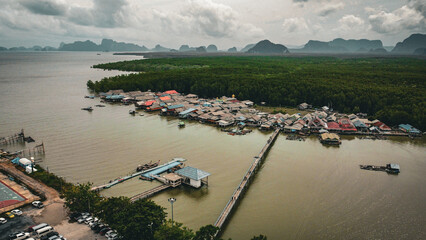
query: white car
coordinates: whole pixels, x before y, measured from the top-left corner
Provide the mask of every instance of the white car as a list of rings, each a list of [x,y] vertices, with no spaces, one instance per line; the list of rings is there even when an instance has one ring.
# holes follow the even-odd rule
[[[40,201],[33,201],[32,204],[33,206],[39,208],[43,208],[44,206],[42,202]]]
[[[10,212],[17,216],[21,216],[23,214],[21,210],[17,209],[15,209]]]
[[[84,224],[89,224],[95,220],[91,217],[87,217],[89,218],[86,218],[84,222],[86,223]]]
[[[29,237],[31,235],[27,232],[23,232],[19,233],[9,239],[18,240],[25,239]]]
[[[0,218],[0,224],[4,224],[8,222],[7,221],[5,218]]]

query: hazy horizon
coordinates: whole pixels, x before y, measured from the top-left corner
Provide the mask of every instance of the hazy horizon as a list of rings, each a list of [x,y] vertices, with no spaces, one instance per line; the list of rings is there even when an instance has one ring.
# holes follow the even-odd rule
[[[309,40],[330,41],[336,38],[381,40],[384,46],[393,46],[414,33],[426,33],[426,0],[406,0],[400,1],[370,0],[351,2],[340,0],[264,0],[261,5],[257,1],[227,0],[170,0],[154,1],[146,3],[134,0],[77,0],[70,2],[63,0],[42,0],[38,1],[26,0],[0,0],[1,7],[0,12],[0,47],[31,47],[35,45],[58,47],[61,42],[69,43],[88,40],[99,44],[104,37],[120,42],[133,43],[151,48],[158,44],[170,48],[178,49],[181,45],[198,46],[207,46],[214,43],[219,49],[225,50],[231,47],[241,48],[249,44],[265,39],[291,47],[305,45]]]

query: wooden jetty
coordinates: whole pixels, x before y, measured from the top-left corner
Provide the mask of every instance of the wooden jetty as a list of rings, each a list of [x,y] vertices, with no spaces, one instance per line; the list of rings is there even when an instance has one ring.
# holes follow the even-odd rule
[[[134,196],[130,198],[131,202],[135,202],[137,200],[147,198],[170,187],[172,186],[166,184],[162,184],[162,185],[156,187],[141,193]]]
[[[242,198],[243,194],[248,188],[249,184],[251,180],[255,175],[260,166],[264,159],[265,155],[270,149],[279,134],[280,129],[276,129],[260,152],[258,156],[254,157],[253,163],[252,164],[244,176],[242,180],[238,186],[233,193],[230,199],[216,221],[214,225],[220,229],[216,234],[217,235],[219,234],[227,220],[228,220],[230,216],[232,211],[236,205]]]
[[[135,177],[138,176],[143,175],[147,177],[153,178],[150,173],[153,172],[159,171],[159,169],[166,171],[171,168],[175,167],[177,162],[178,163],[182,164],[182,163],[187,160],[181,158],[177,158],[164,164],[150,169],[134,173],[130,175],[113,180],[108,183],[98,186],[91,188],[92,191],[98,191],[109,188],[115,185]]]
[[[24,149],[17,151],[13,154],[15,154],[20,157],[33,156],[35,156],[41,154],[45,154],[45,147],[43,141],[41,144],[37,145],[36,146],[32,148]]]
[[[25,138],[24,130],[22,128],[20,133],[17,133],[7,137],[4,137],[0,138],[0,145],[4,145],[16,143],[20,142],[24,142]]]

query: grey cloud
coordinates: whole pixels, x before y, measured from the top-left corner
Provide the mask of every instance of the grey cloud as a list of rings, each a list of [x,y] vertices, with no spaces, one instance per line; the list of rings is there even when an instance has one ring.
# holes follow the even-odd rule
[[[392,33],[396,33],[403,30],[419,30],[423,31],[426,30],[426,21],[424,13],[424,0],[422,5],[417,3],[423,1],[409,1],[409,5],[405,5],[398,9],[392,12],[379,11],[372,14],[368,18],[372,28],[376,32],[385,34]],[[413,4],[414,2],[417,4]]]
[[[409,4],[408,5],[412,8],[413,8],[417,11],[423,15],[423,17],[426,17],[426,1],[424,0],[409,0]]]
[[[66,7],[65,6],[54,1],[44,0],[38,1],[26,0],[22,0],[24,1],[20,1],[20,4],[30,11],[35,14],[45,15],[58,16],[64,15],[66,11]]]
[[[72,22],[79,25],[88,26],[92,26],[104,28],[113,28],[118,27],[123,25],[123,17],[127,14],[124,12],[124,8],[128,3],[124,0],[94,0],[94,4],[92,8],[87,8],[75,7],[70,9],[68,19]]]
[[[237,12],[227,5],[215,3],[210,0],[191,0],[183,10],[177,13],[155,11],[155,17],[160,20],[163,28],[167,31],[172,31],[180,35],[184,34],[187,32],[200,34],[215,38],[232,37],[244,38],[247,37],[259,37],[264,35],[263,30],[251,24],[244,23],[240,22],[239,16]]]
[[[326,5],[318,10],[318,14],[323,17],[327,16],[339,10],[344,8],[344,4],[342,3],[338,3],[336,4],[330,4]]]

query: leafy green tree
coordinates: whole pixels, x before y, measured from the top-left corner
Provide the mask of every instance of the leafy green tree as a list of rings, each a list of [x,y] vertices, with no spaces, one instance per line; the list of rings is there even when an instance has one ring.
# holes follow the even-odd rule
[[[212,225],[207,225],[202,227],[197,231],[193,240],[213,240],[220,239],[215,237],[216,233],[218,232],[219,228]]]
[[[154,236],[153,233],[162,225],[165,220],[166,214],[163,208],[152,201],[144,199],[131,203],[129,198],[125,197],[112,197],[103,200],[99,203],[96,215],[106,223],[110,225],[114,229],[126,240],[153,240]]]
[[[189,240],[193,239],[194,235],[194,234],[191,229],[184,227],[182,223],[173,222],[169,220],[162,225],[161,225],[157,231],[155,232],[154,237],[155,240]]]
[[[267,237],[263,235],[258,235],[260,236],[255,236],[252,238],[250,239],[253,240],[267,240]]]
[[[82,184],[75,185],[67,189],[64,194],[65,198],[65,204],[69,209],[70,211],[75,212],[92,212],[101,200],[99,193],[95,191],[91,191],[92,183],[84,183]]]

